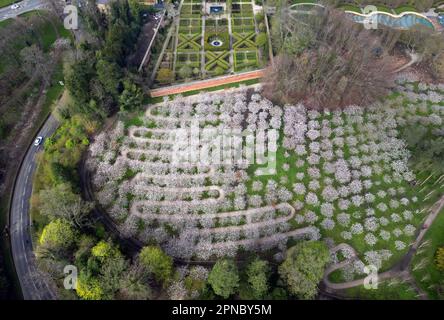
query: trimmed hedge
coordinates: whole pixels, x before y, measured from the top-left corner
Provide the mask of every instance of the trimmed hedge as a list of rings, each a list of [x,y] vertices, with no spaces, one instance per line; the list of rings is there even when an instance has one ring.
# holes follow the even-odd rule
[[[229,50],[230,42],[229,32],[220,32],[219,33],[213,32],[207,32],[205,33],[204,46],[205,50],[210,51],[225,51]],[[223,42],[222,46],[216,47],[211,45],[210,42],[214,39],[218,39]]]

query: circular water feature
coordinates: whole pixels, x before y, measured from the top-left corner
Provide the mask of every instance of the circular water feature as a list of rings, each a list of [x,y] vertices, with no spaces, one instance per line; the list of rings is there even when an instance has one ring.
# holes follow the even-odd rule
[[[211,40],[210,44],[215,47],[220,47],[224,44],[223,43],[220,39],[215,39]]]

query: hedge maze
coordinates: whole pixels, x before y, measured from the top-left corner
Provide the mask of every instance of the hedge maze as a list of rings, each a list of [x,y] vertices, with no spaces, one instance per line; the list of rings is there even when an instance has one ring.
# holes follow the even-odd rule
[[[205,51],[205,70],[210,73],[216,75],[224,74],[225,73],[229,70],[231,66],[229,60],[230,53],[228,51],[216,52],[207,51],[206,53]]]
[[[246,51],[235,51],[234,58],[234,67],[235,71],[237,71],[256,67],[258,63],[258,51],[256,50],[249,51],[245,50]]]

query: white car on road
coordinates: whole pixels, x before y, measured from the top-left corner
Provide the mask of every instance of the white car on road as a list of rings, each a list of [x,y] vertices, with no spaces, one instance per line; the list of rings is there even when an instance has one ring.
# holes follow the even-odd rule
[[[35,140],[34,142],[34,146],[39,146],[41,145],[43,141],[43,137],[42,136],[38,136]]]
[[[11,8],[10,6],[11,10],[16,10],[21,7],[20,6],[19,4],[13,4],[12,6],[11,4]]]

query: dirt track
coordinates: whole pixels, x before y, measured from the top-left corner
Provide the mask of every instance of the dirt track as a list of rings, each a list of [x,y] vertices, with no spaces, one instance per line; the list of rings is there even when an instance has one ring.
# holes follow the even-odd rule
[[[257,71],[248,72],[240,74],[224,76],[223,77],[193,82],[161,88],[152,90],[150,92],[151,97],[159,97],[176,94],[197,90],[201,90],[222,85],[261,78],[264,74],[264,70],[255,70]]]

